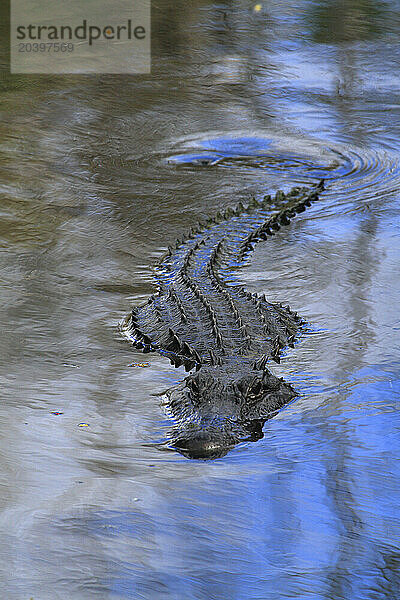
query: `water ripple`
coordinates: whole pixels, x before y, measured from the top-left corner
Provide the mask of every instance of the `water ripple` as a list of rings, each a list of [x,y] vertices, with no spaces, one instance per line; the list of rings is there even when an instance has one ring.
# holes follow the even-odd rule
[[[400,169],[398,157],[392,152],[382,149],[370,149],[335,143],[329,145],[300,135],[290,135],[278,132],[268,133],[264,136],[244,134],[241,132],[236,135],[216,134],[209,136],[205,135],[178,140],[174,147],[180,151],[165,158],[167,163],[188,168],[199,167],[234,168],[239,165],[257,169],[265,169],[269,175],[276,175],[286,185],[324,178],[331,182],[326,195],[340,196],[339,201],[347,203],[391,195],[400,189]]]

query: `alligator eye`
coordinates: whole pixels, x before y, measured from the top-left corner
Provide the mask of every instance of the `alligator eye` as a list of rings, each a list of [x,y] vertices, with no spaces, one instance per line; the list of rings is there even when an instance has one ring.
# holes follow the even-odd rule
[[[260,394],[262,390],[262,384],[260,381],[256,381],[249,390],[249,393],[256,396]]]

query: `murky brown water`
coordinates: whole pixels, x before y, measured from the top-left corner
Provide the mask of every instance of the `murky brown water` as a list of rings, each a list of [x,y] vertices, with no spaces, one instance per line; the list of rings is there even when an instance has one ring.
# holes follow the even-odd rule
[[[400,597],[399,498],[399,311],[400,87],[399,6],[395,1],[264,2],[257,13],[249,2],[169,2],[161,0],[153,5],[153,68],[151,77],[51,77],[2,75],[0,139],[1,353],[1,429],[0,598],[7,600],[167,599],[172,600],[275,600],[281,598],[320,600],[394,600]],[[117,325],[128,311],[154,291],[152,266],[170,242],[207,214],[273,190],[315,181],[325,175],[328,185],[320,203],[295,220],[280,236],[258,246],[249,264],[236,273],[248,289],[288,303],[310,322],[310,331],[275,371],[294,384],[301,397],[264,426],[264,438],[256,444],[240,445],[221,460],[195,462],[161,448],[171,426],[156,395],[185,376],[160,357],[135,353],[118,333]],[[151,364],[145,368],[129,366],[144,359]]]

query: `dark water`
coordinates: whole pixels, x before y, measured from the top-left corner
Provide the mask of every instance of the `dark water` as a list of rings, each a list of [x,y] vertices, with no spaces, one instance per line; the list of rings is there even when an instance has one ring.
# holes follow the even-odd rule
[[[394,600],[400,597],[399,431],[400,175],[399,157],[400,125],[400,11],[398,3],[367,0],[262,2],[258,11],[251,2],[158,2],[153,5],[153,67],[151,76],[109,77],[2,76],[0,137],[1,348],[1,429],[0,598],[7,600],[167,599],[172,600],[326,600]],[[320,201],[274,238],[258,246],[250,262],[235,273],[248,289],[288,303],[310,322],[309,331],[274,371],[296,386],[300,397],[264,426],[264,438],[255,444],[241,444],[219,461],[191,461],[162,447],[171,427],[156,395],[185,377],[159,356],[137,354],[120,336],[116,327],[131,307],[154,291],[152,265],[174,239],[205,215],[277,189],[315,182],[324,175],[328,186]],[[144,359],[151,364],[145,368],[129,366]]]

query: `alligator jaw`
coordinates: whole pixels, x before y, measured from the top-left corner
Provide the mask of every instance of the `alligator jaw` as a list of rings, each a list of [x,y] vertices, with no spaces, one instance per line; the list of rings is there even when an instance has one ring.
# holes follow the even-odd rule
[[[262,429],[264,424],[267,419],[258,419],[240,424],[237,422],[226,419],[218,422],[208,423],[201,422],[197,424],[191,424],[181,425],[172,432],[170,446],[187,458],[210,460],[224,457],[238,442],[257,441],[264,437]],[[273,417],[272,413],[269,418]]]

